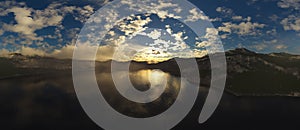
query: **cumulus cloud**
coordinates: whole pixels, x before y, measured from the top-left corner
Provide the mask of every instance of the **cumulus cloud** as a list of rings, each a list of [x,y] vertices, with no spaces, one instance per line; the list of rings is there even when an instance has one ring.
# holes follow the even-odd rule
[[[61,59],[69,59],[73,57],[73,53],[75,46],[76,45],[67,45],[65,46],[60,49],[56,49],[50,54],[49,55],[49,56]]]
[[[200,20],[205,20],[209,21],[211,19],[209,17],[205,15],[202,11],[198,11],[195,7],[194,9],[192,9],[189,11],[190,15],[186,17],[188,18],[184,21],[187,22],[194,22]]]
[[[85,52],[86,53],[81,53],[81,57],[77,60],[90,60],[105,61],[109,59],[111,59],[113,51],[113,47],[103,46],[99,46],[95,59],[86,59],[92,54]],[[53,57],[59,59],[72,59],[73,57],[74,49],[75,51],[76,47],[75,45],[66,45],[59,49],[56,49],[52,52],[47,54],[46,56],[51,57]],[[86,44],[80,44],[81,48],[95,48],[92,46],[90,46]]]
[[[178,32],[169,34],[166,30],[156,29],[152,29],[149,31],[148,29],[143,31],[136,34],[135,37],[127,37],[128,39],[120,44],[115,45],[114,48],[110,48],[110,46],[104,46],[105,48],[104,52],[108,50],[104,58],[99,56],[102,61],[106,59],[112,59],[120,61],[127,61],[131,60],[152,62],[154,63],[167,60],[174,57],[188,58],[193,57],[201,57],[205,55],[205,51],[195,50],[192,49],[183,41],[189,37],[184,36],[184,32]],[[147,38],[148,37],[150,41],[148,41],[147,39],[147,44],[136,42],[136,39],[133,38],[143,39],[143,37]],[[113,54],[113,58],[108,56],[112,56]]]
[[[238,24],[237,24],[230,22],[226,22],[222,24],[224,25],[218,28],[219,31],[231,34],[231,33],[235,33],[239,35],[257,35],[259,33],[259,29],[263,28],[267,25],[258,23],[253,23],[249,21],[247,22],[242,22]]]
[[[155,39],[159,39],[157,38],[161,37],[162,34],[160,30],[159,32],[157,29],[154,30],[149,33],[141,32],[138,34],[141,35],[147,36],[155,40]]]
[[[282,8],[291,8],[297,10],[299,10],[300,8],[300,0],[282,0],[278,2],[277,5]]]
[[[280,50],[288,48],[286,45],[282,44],[278,45],[277,45],[274,47],[278,50]]]
[[[137,19],[135,20],[128,21],[130,22],[128,24],[127,21],[121,22],[119,27],[121,31],[122,31],[126,34],[125,35],[129,36],[130,35],[134,35],[134,34],[145,30],[146,29],[145,26],[146,25],[153,20],[150,19],[150,17],[148,17],[144,19],[141,18],[141,16],[137,16]]]
[[[263,41],[262,43],[250,46],[252,47],[250,48],[253,48],[259,51],[264,51],[262,50],[270,49],[270,48],[274,50],[283,50],[288,48],[288,46],[284,44],[280,41],[276,39],[271,40]]]
[[[9,54],[14,53],[20,53],[26,56],[32,56],[37,55],[42,56],[53,57],[63,59],[68,59],[72,58],[76,36],[80,29],[76,28],[66,30],[67,36],[70,40],[68,45],[58,44],[63,42],[63,37],[62,32],[65,28],[62,24],[63,20],[66,15],[70,15],[74,17],[74,19],[81,22],[85,22],[90,15],[94,13],[94,9],[92,6],[88,5],[82,7],[72,6],[66,5],[62,3],[54,2],[50,4],[45,8],[41,9],[34,9],[27,6],[25,2],[7,1],[0,2],[0,16],[6,16],[13,13],[15,22],[1,22],[0,36],[6,32],[10,32],[17,33],[17,35],[8,33],[9,35],[1,38],[1,47],[4,48],[0,50],[0,57],[9,57]],[[54,32],[43,35],[38,35],[37,32],[48,27],[54,27]],[[57,45],[50,45],[44,38],[57,40]],[[9,45],[10,49],[4,49]]]
[[[259,51],[261,51],[268,47],[266,44],[262,43],[263,44],[258,44],[253,46],[253,48],[254,48]]]
[[[267,33],[266,34],[274,36],[277,34],[277,30],[274,28],[265,32]]]
[[[44,51],[39,49],[28,47],[23,46],[19,51],[19,53],[24,54],[22,55],[33,56],[37,55],[40,56],[45,56],[48,54]]]
[[[58,5],[56,4],[50,4],[49,7],[44,10],[35,10],[31,8],[25,7],[13,7],[9,9],[7,9],[7,13],[11,12],[14,13],[16,22],[18,23],[14,24],[4,24],[3,28],[8,31],[19,33],[22,35],[26,36],[26,38],[33,40],[38,40],[42,41],[43,40],[40,36],[39,38],[35,32],[37,30],[39,30],[49,26],[55,26],[59,25],[62,21],[63,17],[59,12],[55,10]]]
[[[284,30],[289,30],[300,31],[300,18],[294,15],[289,15],[288,17],[283,19],[281,22],[281,23],[283,26]]]
[[[249,16],[245,18],[241,16],[235,16],[237,15],[234,16],[233,15],[231,19],[235,21],[251,21],[252,18]]]
[[[1,28],[0,31],[0,36],[4,34],[4,32]]]
[[[163,20],[167,18],[172,18],[179,19],[182,17],[180,16],[175,15],[175,12],[181,12],[182,10],[178,5],[171,2],[164,2],[160,0],[156,2],[150,2],[149,4],[149,1],[146,1],[144,2],[148,4],[143,4],[139,3],[139,4],[132,2],[134,1],[129,0],[127,1],[122,1],[120,2],[124,5],[130,5],[130,10],[133,10],[141,12],[147,12],[149,13],[156,14]],[[149,11],[150,9],[150,12]]]
[[[238,21],[244,20],[243,19],[243,17],[241,16],[233,16],[232,19]]]
[[[12,12],[14,13],[17,24],[4,24],[3,27],[5,30],[22,34],[26,36],[28,38],[34,40],[44,40],[40,38],[38,38],[36,33],[33,33],[36,31],[34,30],[41,29],[43,25],[44,26],[42,22],[41,24],[41,20],[37,20],[39,21],[33,20],[33,19],[31,15],[32,11],[32,9],[28,8],[13,7],[13,8],[7,10],[8,12],[6,13]]]
[[[6,49],[1,49],[0,52],[0,57],[9,57],[10,51]]]
[[[233,20],[236,21],[251,21],[251,17],[250,16],[246,17],[240,16],[241,15],[236,15],[232,9],[225,7],[218,7],[217,6],[216,11],[222,14],[222,16]]]
[[[67,14],[73,14],[76,20],[82,21],[88,17],[92,14],[94,9],[89,5],[82,7],[68,6],[62,5],[64,4],[54,2],[44,9],[40,10],[27,7],[25,3],[21,2],[5,2],[0,2],[0,6],[2,7],[0,11],[0,16],[5,16],[9,14],[9,13],[13,13],[15,17],[14,18],[17,23],[3,23],[3,32],[7,31],[12,32],[19,33],[19,41],[26,41],[25,45],[26,44],[31,44],[35,41],[42,41],[46,38],[55,38],[60,39],[61,35],[60,31],[63,29],[62,22],[64,18]],[[43,29],[50,26],[57,27],[54,35],[50,34],[46,36],[37,36],[36,31]]]
[[[88,12],[94,12],[94,8],[89,5],[85,5],[87,6],[84,6],[84,9]]]
[[[16,23],[6,23],[4,30],[20,34],[14,40],[22,41],[23,46],[18,46],[17,52],[30,56],[34,55],[47,56],[63,59],[67,59],[72,58],[74,49],[76,49],[74,38],[69,45],[60,44],[50,47],[49,43],[42,43],[43,39],[48,38],[57,39],[60,43],[63,39],[61,33],[64,28],[62,24],[65,16],[69,14],[73,15],[76,20],[83,22],[94,12],[94,8],[88,5],[83,7],[69,6],[59,3],[53,3],[43,9],[34,9],[26,6],[26,4],[14,6],[10,6],[9,8],[3,10],[0,15],[4,16],[12,12],[15,16]],[[126,34],[124,36],[120,36],[113,31],[109,31],[109,35],[115,38],[109,39],[105,39],[108,44],[99,46],[97,56],[97,60],[102,61],[108,60],[112,58],[114,53],[112,53],[118,49],[120,53],[116,56],[121,60],[126,60],[128,56],[139,51],[140,49],[145,48],[145,45],[132,44],[129,42],[125,42],[126,38],[130,39],[136,35],[141,34],[147,29],[146,25],[152,21],[148,14],[146,17],[137,16],[127,17],[131,19],[125,22],[121,22],[118,29]],[[167,29],[167,34],[171,35],[174,41],[171,40],[161,39],[162,33],[157,30],[152,31],[145,34],[148,38],[153,40],[146,49],[149,52],[156,55],[160,53],[161,55],[166,54],[167,57],[186,57],[201,56],[206,52],[204,51],[190,49],[188,45],[183,41],[190,37],[184,36],[184,32],[176,32],[174,33],[170,26]],[[147,4],[143,5],[132,3],[132,1],[122,1],[122,4],[130,4],[131,9],[139,9],[140,11],[144,9],[150,10],[150,13],[157,14],[159,18],[163,19],[170,18],[181,19],[181,17],[174,14],[186,11],[177,6],[179,5],[168,2],[165,3],[161,1],[153,2],[150,6]],[[197,11],[196,9],[192,9],[188,13],[188,9],[186,13],[191,15],[188,15],[184,19],[191,22],[199,20],[211,20],[201,12]],[[119,12],[109,12],[110,16],[104,17],[107,19],[94,19],[89,21],[98,23],[102,21],[110,21],[115,22],[119,15]],[[54,35],[37,36],[36,32],[50,26],[55,28]],[[78,28],[63,31],[68,33],[67,37],[70,38],[75,37],[79,30]],[[35,48],[28,47],[32,41],[39,41],[34,43],[39,46]],[[91,36],[93,34],[85,36],[91,39],[98,37],[100,35]],[[9,53],[11,51],[2,50],[0,54]],[[103,24],[108,31],[112,26]],[[11,41],[12,44],[19,43],[15,41]],[[48,50],[43,48],[52,48]],[[135,6],[143,6],[139,7],[135,8]],[[85,47],[92,47],[88,45]],[[90,42],[91,45],[94,42]]]
[[[225,7],[218,7],[217,6],[216,11],[222,13],[226,15],[233,15],[234,13],[232,9]]]
[[[221,42],[219,36],[218,37],[219,31],[217,29],[213,28],[207,28],[206,31],[205,37],[201,38],[201,42],[197,41],[195,44],[197,45],[195,46],[199,48],[206,49],[211,53],[220,52],[224,51],[219,49],[221,48],[217,45]]]
[[[25,2],[18,2],[11,0],[13,1],[4,1],[0,2],[0,16],[4,16],[8,14],[8,10],[6,10],[12,7],[19,7],[26,6]]]
[[[100,46],[98,49],[98,50],[96,58],[97,61],[104,61],[112,59],[114,53],[113,52],[115,51],[115,47],[108,45],[104,46]]]
[[[19,53],[25,56],[40,56],[51,57],[59,59],[72,59],[74,50],[77,47],[74,45],[67,45],[59,49],[56,49],[52,52],[48,53],[40,49],[29,47],[21,47],[20,49],[12,51],[12,50],[5,49],[1,49],[0,52],[0,57],[10,57],[10,54],[15,53]],[[99,46],[98,50],[97,51],[96,59],[86,59],[84,60],[89,60],[106,61],[112,59],[113,53],[115,49],[115,47],[110,45],[105,45],[107,46]],[[82,57],[85,57],[85,55],[90,55],[87,53],[82,53]],[[93,46],[83,45],[86,47],[91,47]]]
[[[29,56],[47,56],[48,54],[44,51],[43,50],[29,47],[22,46],[24,47],[22,47],[19,49],[13,51],[11,50],[5,49],[1,49],[0,52],[0,57],[10,57],[8,56],[12,53],[21,53],[22,55]]]

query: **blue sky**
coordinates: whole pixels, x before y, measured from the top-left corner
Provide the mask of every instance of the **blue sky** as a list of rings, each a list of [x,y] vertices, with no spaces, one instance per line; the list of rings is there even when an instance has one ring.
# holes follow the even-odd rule
[[[232,49],[239,47],[244,47],[257,52],[267,53],[272,52],[284,52],[300,54],[300,0],[189,0],[206,14],[217,30],[220,37],[223,43],[225,50]],[[34,52],[41,55],[50,54],[58,56],[63,56],[58,53],[64,50],[70,51],[72,46],[76,40],[77,36],[85,22],[93,13],[109,1],[97,0],[46,0],[40,1],[32,0],[16,1],[0,1],[0,55],[9,52],[20,52],[27,54]],[[153,16],[148,26],[152,27],[157,26],[156,28],[163,27],[168,24],[175,27],[175,22],[171,19],[161,22],[159,18]],[[191,30],[184,26],[185,33],[181,37],[188,36],[190,37],[184,40],[186,43],[195,44],[195,40],[190,40],[193,36],[193,32],[189,33]],[[174,27],[174,33],[180,32],[180,28]],[[123,34],[119,31],[118,36]]]

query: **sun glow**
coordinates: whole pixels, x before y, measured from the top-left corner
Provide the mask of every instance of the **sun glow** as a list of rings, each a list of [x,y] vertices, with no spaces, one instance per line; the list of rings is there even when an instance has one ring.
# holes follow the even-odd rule
[[[160,70],[142,70],[140,71],[139,71],[133,75],[131,76],[135,77],[139,77],[138,80],[134,81],[135,82],[140,82],[139,84],[150,82],[152,86],[156,86],[163,85],[163,84],[168,77],[169,75]]]
[[[166,51],[162,50],[163,49],[151,48],[147,48],[139,52],[135,55],[134,60],[140,62],[147,62],[149,64],[153,64],[165,61],[170,59],[171,58],[171,54]]]
[[[162,83],[165,78],[166,74],[159,70],[152,70],[149,77],[148,77],[151,84],[154,85],[158,85]]]

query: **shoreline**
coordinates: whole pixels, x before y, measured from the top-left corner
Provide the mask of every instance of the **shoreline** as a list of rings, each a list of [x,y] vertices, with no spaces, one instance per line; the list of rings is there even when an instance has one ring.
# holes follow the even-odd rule
[[[59,70],[53,70],[49,71],[39,72],[27,74],[16,74],[8,76],[3,76],[1,77],[0,75],[0,81],[3,80],[16,78],[25,77],[29,76],[27,77],[34,76],[43,76],[47,74],[51,74],[52,75],[60,73],[60,74],[64,73],[68,73],[68,71],[66,70],[63,71]]]
[[[3,80],[16,78],[28,76],[37,76],[37,74],[14,74],[16,75],[6,76],[0,77],[0,80]]]
[[[230,94],[236,97],[287,97],[296,98],[300,98],[300,95],[298,94],[293,94],[295,95],[291,94],[279,94],[281,93],[271,94],[268,93],[264,94],[253,93],[249,94],[251,93],[247,94],[243,94],[235,92],[231,90],[225,88],[225,89],[224,91],[229,94]]]
[[[225,88],[224,92],[234,96],[237,97],[285,97],[296,98],[300,98],[300,93],[294,94],[279,94],[281,93],[273,94],[259,94],[255,93],[243,94],[235,92],[231,90]],[[11,79],[24,77],[39,76],[40,76],[51,73],[54,74],[58,72],[40,72],[42,73],[26,74],[14,74],[16,75],[6,76],[0,77],[0,81],[2,80],[6,80]],[[62,73],[60,70],[59,73]],[[62,72],[65,73],[67,72]],[[208,86],[207,88],[209,88]]]

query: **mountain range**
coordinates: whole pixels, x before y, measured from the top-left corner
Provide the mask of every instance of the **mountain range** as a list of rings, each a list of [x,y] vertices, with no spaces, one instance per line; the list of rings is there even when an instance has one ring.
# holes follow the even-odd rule
[[[262,54],[253,52],[244,48],[239,48],[225,52],[227,65],[227,72],[226,91],[238,96],[287,96],[300,97],[300,56],[286,53],[278,53]],[[16,53],[7,58],[0,58],[0,77],[4,78],[32,74],[38,74],[55,72],[64,72],[71,73],[72,65],[72,60],[69,59],[63,60],[53,58],[36,56],[25,56]],[[136,62],[134,61],[130,62],[130,71],[136,71],[144,69],[158,69],[176,76],[180,76],[180,71],[175,59],[170,59],[170,60],[154,64],[149,64],[146,62]],[[201,81],[201,86],[210,86],[211,74],[210,61],[208,56],[204,56],[204,57],[196,59],[200,73]],[[96,62],[96,72],[110,72],[111,68],[111,63],[115,62],[119,65],[123,65],[127,62],[120,62],[109,60],[111,61],[100,62]],[[184,61],[188,59],[180,59]]]

